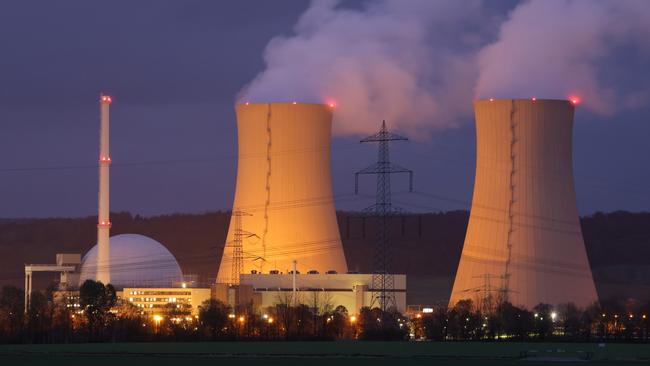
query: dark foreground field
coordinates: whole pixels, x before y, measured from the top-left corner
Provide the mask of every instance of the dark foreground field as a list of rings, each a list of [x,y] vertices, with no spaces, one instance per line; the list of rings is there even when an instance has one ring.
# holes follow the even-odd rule
[[[253,342],[215,343],[172,343],[104,344],[34,345],[0,345],[0,365],[73,365],[82,363],[93,366],[152,365],[282,365],[286,366],[299,365],[309,366],[330,365],[340,366],[357,365],[539,365],[557,361],[563,365],[572,364],[614,365],[627,364],[650,364],[650,345],[640,344],[608,344],[601,348],[598,344],[539,343],[443,343],[421,342],[398,343],[368,342],[269,342],[265,343]]]

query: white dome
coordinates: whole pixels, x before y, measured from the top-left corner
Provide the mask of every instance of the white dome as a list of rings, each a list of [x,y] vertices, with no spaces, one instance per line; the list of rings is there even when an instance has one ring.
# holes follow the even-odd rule
[[[115,288],[134,287],[171,287],[173,282],[182,281],[182,272],[174,256],[160,243],[146,236],[135,234],[120,234],[110,238],[110,273],[111,283]],[[85,255],[82,261],[79,285],[88,279],[95,279],[97,267],[97,256],[98,248],[96,244]]]

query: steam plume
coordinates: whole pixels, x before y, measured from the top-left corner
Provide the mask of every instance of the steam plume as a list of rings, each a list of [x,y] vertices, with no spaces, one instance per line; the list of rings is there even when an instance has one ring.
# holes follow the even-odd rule
[[[479,1],[416,1],[386,0],[366,4],[360,9],[341,8],[337,1],[313,1],[297,23],[292,36],[275,38],[267,46],[264,57],[267,67],[241,92],[240,101],[263,102],[273,101],[336,102],[335,121],[335,134],[365,134],[376,130],[382,118],[388,120],[392,126],[413,137],[421,137],[430,131],[456,125],[458,112],[468,113],[471,107],[472,87],[476,76],[473,58],[480,45],[480,28],[469,24],[478,24],[481,9]]]
[[[451,0],[381,0],[365,3],[359,8],[344,7],[336,0],[316,0],[300,18],[292,35],[274,38],[267,46],[264,56],[266,68],[240,92],[239,101],[261,102],[286,101],[336,103],[334,133],[346,135],[368,134],[375,131],[382,118],[388,120],[392,127],[411,137],[422,138],[437,130],[454,126],[471,115],[471,103],[473,98],[559,98],[578,97],[589,110],[606,116],[620,108],[635,107],[646,104],[649,96],[646,86],[634,91],[618,77],[626,72],[610,68],[621,50],[633,50],[643,57],[650,55],[650,43],[645,38],[650,32],[650,7],[647,0],[533,0],[520,2],[505,18],[491,14],[480,0],[465,1]]]
[[[621,107],[634,107],[644,102],[644,92],[626,90],[610,76],[620,74],[621,70],[611,69],[611,59],[617,57],[617,53],[626,49],[645,49],[646,55],[650,48],[647,36],[650,32],[650,4],[644,0],[536,0],[522,3],[513,10],[508,19],[501,25],[497,41],[481,50],[478,56],[480,74],[476,88],[476,96],[480,98],[523,98],[538,97],[564,99],[574,95],[580,98],[587,108],[598,114],[609,115]]]

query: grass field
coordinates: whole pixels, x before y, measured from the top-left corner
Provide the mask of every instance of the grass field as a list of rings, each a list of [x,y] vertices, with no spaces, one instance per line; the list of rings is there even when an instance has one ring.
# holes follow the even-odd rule
[[[572,364],[614,365],[627,364],[650,364],[650,345],[640,344],[606,344],[603,348],[596,344],[570,343],[489,343],[447,342],[443,343],[427,342],[230,342],[207,343],[150,343],[38,345],[0,345],[0,365],[71,365],[84,363],[91,366],[112,365],[155,365],[159,366],[174,365],[282,365],[286,366],[301,365],[308,366],[331,365],[339,366],[354,365],[521,365],[538,365],[559,362],[563,365]]]

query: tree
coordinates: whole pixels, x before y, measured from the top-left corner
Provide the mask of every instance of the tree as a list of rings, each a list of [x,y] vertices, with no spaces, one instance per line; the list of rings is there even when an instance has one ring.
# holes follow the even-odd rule
[[[524,340],[533,328],[533,314],[526,310],[517,307],[508,302],[503,302],[497,306],[495,314],[492,320],[495,323],[491,326],[497,335],[510,336],[514,337],[519,340]]]
[[[21,289],[14,286],[4,286],[0,294],[0,341],[4,341],[15,342],[19,340],[23,330],[24,314],[24,291]]]
[[[581,319],[585,313],[579,309],[574,303],[569,303],[565,304],[558,305],[558,311],[562,322],[564,337],[572,339],[577,339],[580,337],[582,324]]]
[[[219,336],[224,334],[223,330],[226,326],[228,322],[228,315],[232,312],[229,306],[218,300],[211,299],[204,302],[199,309],[199,322],[202,327],[207,330],[213,340],[217,339]]]
[[[361,332],[360,339],[367,340],[403,340],[408,333],[401,321],[401,315],[395,311],[389,311],[383,312],[378,308],[371,309],[367,307],[363,307],[360,312],[359,321],[359,325]]]
[[[538,337],[542,340],[546,339],[553,335],[553,321],[554,323],[552,307],[548,304],[540,303],[533,308],[534,316],[534,330]]]
[[[91,339],[95,339],[97,330],[102,331],[107,324],[110,314],[110,310],[116,303],[117,299],[115,290],[111,284],[105,285],[99,281],[87,280],[80,286],[80,305],[86,317],[89,330],[89,335]]]
[[[26,327],[30,342],[39,343],[46,342],[47,334],[51,326],[51,319],[50,304],[44,294],[38,291],[31,292],[29,306],[27,314],[27,322]]]
[[[427,339],[438,341],[445,341],[447,334],[447,308],[444,306],[441,306],[434,308],[433,313],[425,315],[422,319],[422,323],[425,335]]]
[[[448,316],[447,332],[455,339],[477,339],[483,334],[480,330],[481,320],[481,313],[472,311],[475,307],[473,301],[469,299],[458,301],[454,307],[449,311]]]
[[[327,313],[323,316],[330,320],[326,320],[325,332],[324,336],[328,338],[332,338],[336,339],[344,338],[349,327],[349,317],[348,310],[343,306],[339,304],[331,313]]]

